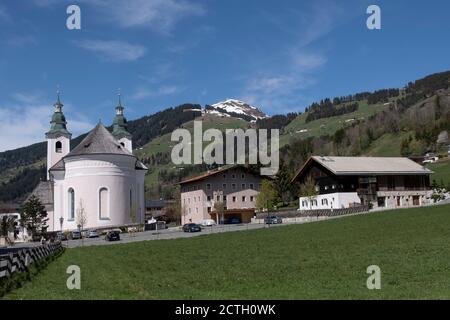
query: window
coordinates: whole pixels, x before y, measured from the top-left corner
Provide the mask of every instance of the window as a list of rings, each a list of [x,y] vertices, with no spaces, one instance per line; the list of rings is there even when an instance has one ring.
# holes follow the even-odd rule
[[[254,184],[252,183],[250,183],[249,186],[250,189],[254,189]]]
[[[130,215],[132,212],[133,202],[133,198],[132,189],[130,189],[129,196],[129,201]]]
[[[217,196],[217,201],[220,201],[220,195]]]
[[[254,202],[254,196],[250,196],[250,202]]]
[[[196,212],[198,215],[198,207],[196,207]]]
[[[226,174],[223,174],[223,178],[226,179]]]
[[[321,203],[322,201],[322,205],[328,205],[328,200],[326,199],[322,199]]]
[[[69,221],[73,221],[75,218],[75,196],[74,189],[70,188],[68,191],[68,219]]]
[[[209,184],[206,184],[207,191],[208,190],[212,189],[211,188],[211,184],[207,183]]]
[[[108,202],[108,189],[103,187],[99,191],[99,218],[102,219],[108,219],[109,215]]]
[[[225,191],[227,185],[226,184],[225,182],[222,186]]]
[[[57,141],[55,144],[55,149],[57,153],[62,153],[62,143],[61,141]]]
[[[211,196],[208,195],[207,197],[207,201],[211,201]]]
[[[232,199],[233,202],[236,202],[236,196],[233,196]]]
[[[225,194],[223,197],[223,200],[225,203],[227,198]]]
[[[211,207],[207,207],[207,212],[210,213],[211,211]]]
[[[236,175],[234,174],[232,174],[232,179],[235,179],[236,177]]]
[[[242,174],[241,177],[243,180],[245,178],[245,174]]]
[[[242,196],[242,202],[245,202],[246,200],[246,196]]]
[[[232,185],[232,189],[235,190],[236,188],[236,184],[233,183]]]
[[[241,187],[243,190],[246,189],[246,185],[244,182],[241,186]]]

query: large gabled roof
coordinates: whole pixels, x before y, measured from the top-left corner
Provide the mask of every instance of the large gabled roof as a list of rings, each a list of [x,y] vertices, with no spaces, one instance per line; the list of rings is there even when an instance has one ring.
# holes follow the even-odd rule
[[[114,138],[110,132],[99,122],[94,129],[90,131],[88,135],[70,152],[65,157],[89,154],[115,154],[128,155],[132,156],[132,154]]]
[[[313,161],[318,163],[336,175],[409,175],[431,174],[434,172],[407,158],[401,157],[351,157],[329,156],[312,156],[300,169],[294,177],[294,181],[307,168],[307,164]]]

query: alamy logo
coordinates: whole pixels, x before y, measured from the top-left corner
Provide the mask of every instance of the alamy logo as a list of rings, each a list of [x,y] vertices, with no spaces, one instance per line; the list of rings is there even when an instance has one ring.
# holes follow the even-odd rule
[[[366,25],[369,30],[373,30],[377,29],[377,30],[381,29],[381,10],[379,6],[377,5],[370,5],[367,9],[366,13],[371,15],[367,18]]]
[[[79,6],[77,5],[71,5],[67,7],[66,12],[66,13],[71,15],[66,19],[66,25],[67,29],[72,30],[80,30],[81,28],[81,10]]]
[[[270,149],[268,145],[268,130],[264,129],[248,129],[244,131],[243,129],[226,129],[225,134],[225,144],[222,131],[215,129],[208,129],[203,132],[202,127],[202,121],[194,121],[194,136],[192,140],[190,131],[186,129],[177,129],[171,133],[171,141],[180,142],[173,147],[171,155],[172,162],[177,165],[184,164],[199,164],[203,163],[211,165],[216,164],[220,165],[225,164],[259,164],[266,167],[261,167],[260,171],[261,175],[274,175],[278,172],[279,166],[279,129],[270,129]],[[203,142],[210,142],[207,146],[203,148]]]
[[[71,275],[67,278],[66,285],[69,290],[71,290],[75,289],[80,290],[81,288],[81,274],[80,267],[76,265],[71,265],[67,267],[66,273]]]
[[[366,273],[371,275],[367,278],[366,285],[369,290],[377,289],[381,289],[381,270],[379,266],[375,265],[371,265],[367,267]]]

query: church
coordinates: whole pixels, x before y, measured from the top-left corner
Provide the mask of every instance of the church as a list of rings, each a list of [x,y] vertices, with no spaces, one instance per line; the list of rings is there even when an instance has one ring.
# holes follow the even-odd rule
[[[71,150],[71,134],[67,128],[67,122],[62,110],[63,106],[58,93],[57,101],[54,105],[54,112],[52,117],[50,130],[46,133],[47,145],[47,181],[41,181],[32,193],[40,198],[48,213],[47,231],[62,231],[78,229],[79,225],[83,225],[83,229],[95,229],[110,228],[143,223],[145,214],[144,181],[147,167],[132,154],[132,137],[127,128],[127,123],[120,97],[113,123],[112,134],[100,121],[80,143]]]

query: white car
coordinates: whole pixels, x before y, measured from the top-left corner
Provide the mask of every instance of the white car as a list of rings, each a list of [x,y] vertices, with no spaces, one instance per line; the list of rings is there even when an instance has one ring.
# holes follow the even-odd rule
[[[204,226],[212,226],[216,225],[216,222],[212,219],[206,219],[202,221],[201,225]]]

